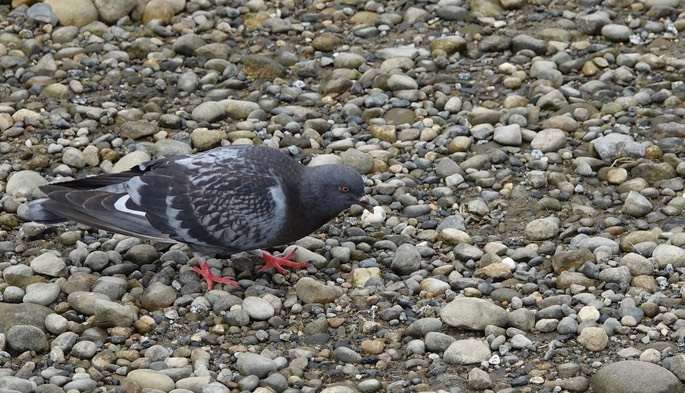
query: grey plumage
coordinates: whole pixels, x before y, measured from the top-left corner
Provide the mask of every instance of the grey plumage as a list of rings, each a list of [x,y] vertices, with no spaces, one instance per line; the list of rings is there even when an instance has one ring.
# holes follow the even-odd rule
[[[351,168],[340,165],[303,166],[279,150],[261,146],[229,146],[190,156],[165,158],[141,164],[126,172],[80,179],[41,187],[48,197],[30,202],[28,215],[33,221],[51,223],[70,220],[105,230],[157,241],[185,243],[198,254],[227,254],[270,247],[291,242],[308,235],[353,204],[370,205],[364,193],[362,177]]]

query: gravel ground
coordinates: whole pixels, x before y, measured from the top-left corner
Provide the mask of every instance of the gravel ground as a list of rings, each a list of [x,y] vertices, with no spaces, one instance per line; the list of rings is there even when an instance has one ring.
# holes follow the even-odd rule
[[[383,392],[682,392],[685,379],[685,245],[684,188],[685,4],[684,0],[598,1],[447,0],[416,2],[209,0],[13,0],[0,2],[0,287],[0,392],[286,392],[366,393]],[[234,143],[262,143],[281,148],[303,162],[343,162],[365,174],[367,190],[376,206],[372,215],[356,206],[298,244],[298,259],[312,261],[309,267],[286,275],[256,272],[260,263],[245,253],[208,261],[215,272],[238,279],[241,287],[220,286],[210,292],[190,267],[198,263],[183,245],[154,244],[73,224],[50,227],[26,221],[26,201],[41,196],[37,187],[50,181],[120,171],[151,158],[183,154]]]

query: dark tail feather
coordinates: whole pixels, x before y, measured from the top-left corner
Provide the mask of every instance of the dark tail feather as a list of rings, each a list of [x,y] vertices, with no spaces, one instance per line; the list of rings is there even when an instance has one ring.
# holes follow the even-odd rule
[[[33,221],[50,224],[65,221],[73,221],[103,230],[146,239],[163,242],[174,242],[169,236],[152,226],[144,215],[139,215],[129,212],[118,210],[115,206],[116,201],[125,194],[115,194],[99,191],[70,191],[62,189],[48,193],[48,198],[36,200],[29,203],[28,217]]]
[[[100,189],[101,191],[120,192],[125,191],[126,182],[132,178],[141,174],[141,171],[133,169],[128,171],[97,176],[86,177],[74,180],[45,185],[41,187],[41,190],[47,194],[53,191],[68,189],[73,190],[93,190]],[[115,191],[113,190],[117,188],[121,188],[121,190]]]
[[[27,213],[29,218],[30,219],[35,222],[47,224],[53,224],[66,221],[68,220],[64,218],[47,210],[43,206],[44,201],[45,202],[49,200],[46,198],[30,201],[28,204],[28,209]]]

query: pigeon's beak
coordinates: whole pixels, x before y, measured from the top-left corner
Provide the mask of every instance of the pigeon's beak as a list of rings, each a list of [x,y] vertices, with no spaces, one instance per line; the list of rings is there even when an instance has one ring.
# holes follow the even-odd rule
[[[361,197],[360,197],[357,203],[370,212],[373,213],[373,207],[370,202],[368,197],[365,195]]]

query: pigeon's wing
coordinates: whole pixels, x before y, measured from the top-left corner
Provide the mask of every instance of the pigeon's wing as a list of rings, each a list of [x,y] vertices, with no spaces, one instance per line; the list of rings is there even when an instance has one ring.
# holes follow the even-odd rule
[[[178,241],[186,243],[197,251],[208,253],[229,253],[271,246],[285,223],[286,211],[286,196],[280,179],[290,176],[296,181],[298,164],[277,150],[265,147],[253,148],[226,148],[158,165],[141,175],[133,178],[127,183],[131,200],[145,213],[148,220],[153,226]]]

